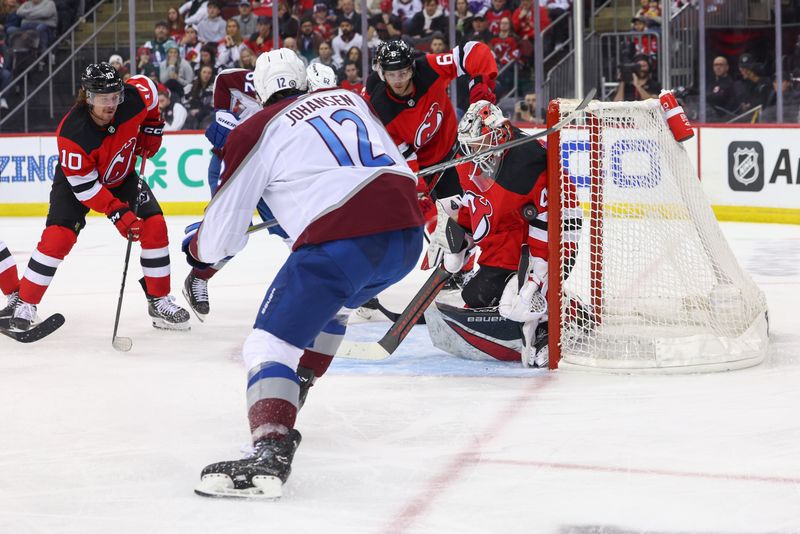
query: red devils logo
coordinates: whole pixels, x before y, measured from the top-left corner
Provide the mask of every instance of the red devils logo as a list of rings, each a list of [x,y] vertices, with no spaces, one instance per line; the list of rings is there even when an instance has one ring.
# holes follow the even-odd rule
[[[442,124],[443,114],[439,108],[438,102],[434,102],[430,108],[425,118],[417,129],[414,142],[416,147],[419,148],[428,142],[438,130]]]
[[[468,205],[470,209],[474,240],[478,242],[489,234],[491,225],[490,218],[493,213],[493,209],[489,201],[484,197],[476,194],[471,191],[466,191],[462,199]]]
[[[105,185],[113,185],[122,181],[129,173],[133,163],[134,155],[134,149],[136,142],[136,138],[132,136],[112,158],[101,181]]]

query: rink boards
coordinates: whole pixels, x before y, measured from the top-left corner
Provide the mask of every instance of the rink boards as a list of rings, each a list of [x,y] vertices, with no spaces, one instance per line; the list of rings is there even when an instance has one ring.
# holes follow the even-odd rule
[[[763,222],[800,223],[800,150],[800,127],[787,125],[747,126],[710,125],[695,128],[696,136],[683,144],[701,180],[703,188],[720,220]],[[46,214],[49,191],[59,157],[54,135],[0,135],[0,216],[42,216]],[[209,197],[206,176],[211,155],[209,143],[199,131],[166,134],[161,150],[147,164],[145,177],[168,215],[200,215]],[[537,129],[525,129],[531,133]]]

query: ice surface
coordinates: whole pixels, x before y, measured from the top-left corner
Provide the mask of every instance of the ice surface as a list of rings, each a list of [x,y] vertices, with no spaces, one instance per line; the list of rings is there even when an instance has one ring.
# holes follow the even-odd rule
[[[72,253],[62,265],[40,308],[40,316],[61,311],[68,321],[55,335],[31,346],[0,338],[0,534],[240,533],[244,532],[375,533],[800,532],[800,330],[796,312],[800,293],[800,227],[727,223],[722,226],[740,261],[768,295],[773,345],[768,361],[755,368],[727,373],[681,376],[616,376],[529,370],[510,364],[461,360],[435,350],[419,326],[390,359],[378,363],[339,361],[313,389],[297,423],[303,437],[284,499],[275,503],[204,499],[191,493],[203,465],[237,457],[248,440],[244,390],[245,374],[239,353],[266,287],[287,253],[282,241],[262,233],[210,283],[212,313],[204,324],[193,319],[191,333],[157,332],[150,325],[138,280],[138,247],[134,247],[119,334],[134,339],[131,353],[115,353],[110,341],[126,243],[104,218],[91,218]],[[44,222],[37,218],[0,218],[0,237],[9,244],[22,272]],[[183,228],[192,218],[170,217],[174,289],[181,304],[180,286],[188,270],[178,250]],[[400,311],[427,276],[417,271],[380,298],[388,308]],[[389,323],[366,323],[349,329],[355,339],[378,339]]]

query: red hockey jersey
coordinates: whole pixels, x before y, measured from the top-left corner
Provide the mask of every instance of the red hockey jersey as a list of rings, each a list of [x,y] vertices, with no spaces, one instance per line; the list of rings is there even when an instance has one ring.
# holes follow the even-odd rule
[[[466,163],[457,167],[464,194],[462,198],[463,207],[458,211],[458,223],[469,229],[481,251],[478,260],[479,265],[516,270],[519,264],[521,245],[527,242],[532,256],[548,260],[547,239],[547,152],[540,140],[531,142],[509,150],[504,156],[494,179],[494,184],[483,192],[475,184],[471,178],[473,172],[480,173],[473,163]],[[565,221],[565,226],[578,231],[565,233],[564,239],[577,243],[578,233],[581,224],[581,214],[577,199],[577,192],[570,182],[564,203],[565,212],[570,220]],[[536,214],[532,221],[525,219],[521,213],[526,206],[533,206]],[[513,139],[525,135],[514,127]]]
[[[59,160],[55,173],[63,175],[69,183],[77,199],[90,209],[107,214],[119,203],[107,189],[119,186],[134,169],[135,156],[134,151],[140,126],[146,119],[160,120],[156,85],[146,76],[133,76],[124,85],[124,101],[118,106],[112,123],[102,128],[96,125],[89,114],[88,107],[74,106],[62,120],[57,130],[57,141]]]
[[[386,83],[380,80],[376,72],[371,74],[366,87],[372,106],[405,157],[414,168],[415,162],[422,168],[438,163],[448,155],[456,141],[457,123],[455,112],[447,92],[448,84],[457,77],[466,74],[472,78],[481,77],[486,81],[495,79],[497,75],[497,66],[490,48],[484,43],[471,41],[455,48],[449,53],[429,54],[415,61],[414,90],[408,97],[398,98],[391,93]]]

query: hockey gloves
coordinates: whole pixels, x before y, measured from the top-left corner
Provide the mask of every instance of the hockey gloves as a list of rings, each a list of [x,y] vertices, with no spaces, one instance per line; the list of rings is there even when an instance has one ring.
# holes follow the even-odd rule
[[[164,123],[159,120],[146,119],[142,124],[136,142],[135,154],[147,159],[153,157],[158,151],[162,143]]]
[[[547,303],[545,295],[547,288],[547,261],[537,257],[530,257],[527,272],[521,285],[516,277],[511,277],[505,287],[501,297],[498,309],[499,314],[507,319],[522,323],[534,322],[535,325],[547,314]]]
[[[185,228],[185,236],[182,242],[182,250],[186,256],[187,262],[191,266],[201,270],[211,267],[213,264],[202,262],[196,258],[193,254],[196,254],[196,236],[201,222],[196,222],[189,225]]]
[[[142,229],[143,223],[142,219],[137,218],[131,210],[127,207],[122,207],[108,214],[109,220],[114,224],[122,236],[127,239],[130,236],[131,241],[139,241]]]
[[[437,220],[435,229],[430,236],[430,240],[425,261],[429,267],[435,267],[441,264],[449,273],[456,273],[460,271],[464,264],[467,251],[474,245],[471,235],[452,218],[444,203],[449,203],[449,199],[444,199],[436,202],[437,206]]]
[[[493,104],[496,103],[496,97],[494,90],[496,86],[496,82],[493,80],[484,81],[482,77],[478,76],[470,81],[470,89],[469,100],[470,104],[483,100],[487,101]]]

